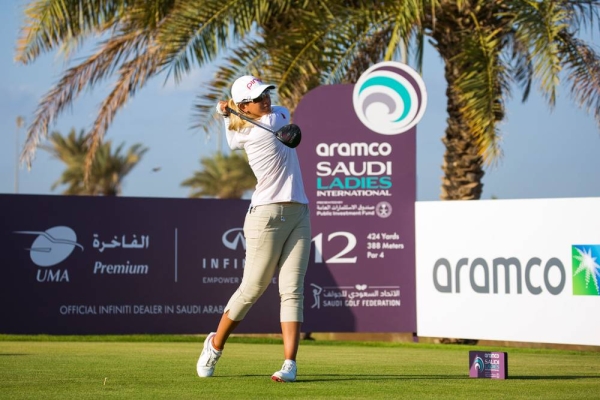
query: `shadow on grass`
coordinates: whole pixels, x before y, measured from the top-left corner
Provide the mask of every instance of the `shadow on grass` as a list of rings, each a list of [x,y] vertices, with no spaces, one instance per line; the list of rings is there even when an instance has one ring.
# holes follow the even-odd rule
[[[404,380],[423,379],[421,380],[431,379],[458,380],[469,379],[469,377],[464,375],[415,375],[393,374],[382,374],[372,375],[358,374],[354,375],[344,374],[322,374],[318,375],[302,375],[297,382],[310,382],[333,381],[351,381],[358,380],[367,381],[390,380]]]
[[[384,374],[371,375],[361,374],[352,375],[348,374],[322,374],[316,375],[302,374],[298,379],[297,383],[308,382],[333,381],[374,380],[393,380],[402,379],[406,380],[413,379],[469,379],[469,376],[459,375],[420,375]],[[212,378],[231,378],[235,376],[243,378],[264,377],[266,376],[263,374],[244,374],[240,375],[225,375],[215,376]]]
[[[510,376],[506,379],[515,380],[567,380],[590,379],[600,379],[600,375],[592,376],[584,376],[580,375],[572,376],[560,376],[550,375],[548,376]]]
[[[367,375],[361,374],[357,375],[339,374],[322,374],[317,376],[311,375],[302,375],[297,382],[343,381],[361,380],[365,381],[390,380],[467,380],[476,378],[471,378],[467,375],[404,375],[400,374],[386,375],[381,374],[375,375]],[[594,376],[558,376],[550,375],[548,376],[509,376],[507,380],[568,380],[591,379],[600,379],[600,375]]]
[[[344,374],[331,374],[309,375],[303,374],[298,379],[297,383],[308,382],[345,381],[368,381],[391,380],[467,380],[476,378],[471,378],[467,375],[424,375],[382,374],[372,375],[358,374],[354,375]],[[600,375],[594,376],[560,376],[550,375],[548,376],[509,376],[507,380],[569,380],[592,379],[600,379]],[[246,374],[242,375],[235,375],[239,377],[263,377],[266,375],[260,374]],[[224,378],[230,378],[234,376],[230,375],[228,376],[220,376]]]

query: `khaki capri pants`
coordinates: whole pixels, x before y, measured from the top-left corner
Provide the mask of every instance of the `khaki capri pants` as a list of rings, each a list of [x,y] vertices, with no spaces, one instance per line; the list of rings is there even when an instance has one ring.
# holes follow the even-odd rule
[[[225,312],[229,311],[228,317],[234,321],[242,321],[247,313],[267,288],[276,272],[279,272],[280,322],[303,322],[304,280],[308,264],[311,242],[310,215],[308,205],[297,203],[274,203],[250,208],[245,218],[244,233],[246,240],[246,258],[242,281],[226,306]]]

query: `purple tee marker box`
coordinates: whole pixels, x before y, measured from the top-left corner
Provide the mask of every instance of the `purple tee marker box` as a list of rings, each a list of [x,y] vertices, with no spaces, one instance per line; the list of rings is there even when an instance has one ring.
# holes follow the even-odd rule
[[[502,379],[508,379],[508,354],[505,352],[479,351],[469,351],[469,376],[473,378]]]

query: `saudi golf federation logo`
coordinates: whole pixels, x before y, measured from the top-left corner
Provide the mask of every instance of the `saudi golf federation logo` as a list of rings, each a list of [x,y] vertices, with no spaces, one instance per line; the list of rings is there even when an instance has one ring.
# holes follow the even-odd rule
[[[396,135],[408,131],[420,121],[426,109],[427,95],[424,82],[417,72],[403,63],[389,61],[376,64],[365,71],[354,86],[353,103],[356,114],[363,124],[371,130],[384,135]]]
[[[51,267],[65,260],[73,251],[78,246],[83,252],[83,246],[77,243],[77,238],[76,234],[71,228],[64,226],[58,226],[42,231],[17,231],[14,233],[36,236],[30,248],[26,248],[30,253],[31,260],[39,267]]]
[[[573,295],[587,295],[600,296],[600,245],[572,245],[572,252],[573,276]]]

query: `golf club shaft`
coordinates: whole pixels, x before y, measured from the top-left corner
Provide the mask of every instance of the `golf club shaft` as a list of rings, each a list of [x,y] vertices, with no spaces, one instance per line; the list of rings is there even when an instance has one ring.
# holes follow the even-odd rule
[[[229,107],[226,107],[226,111],[235,115],[236,115],[242,119],[253,124],[266,130],[274,134],[276,133],[276,132],[257,122],[246,116],[241,114],[234,110]]]

